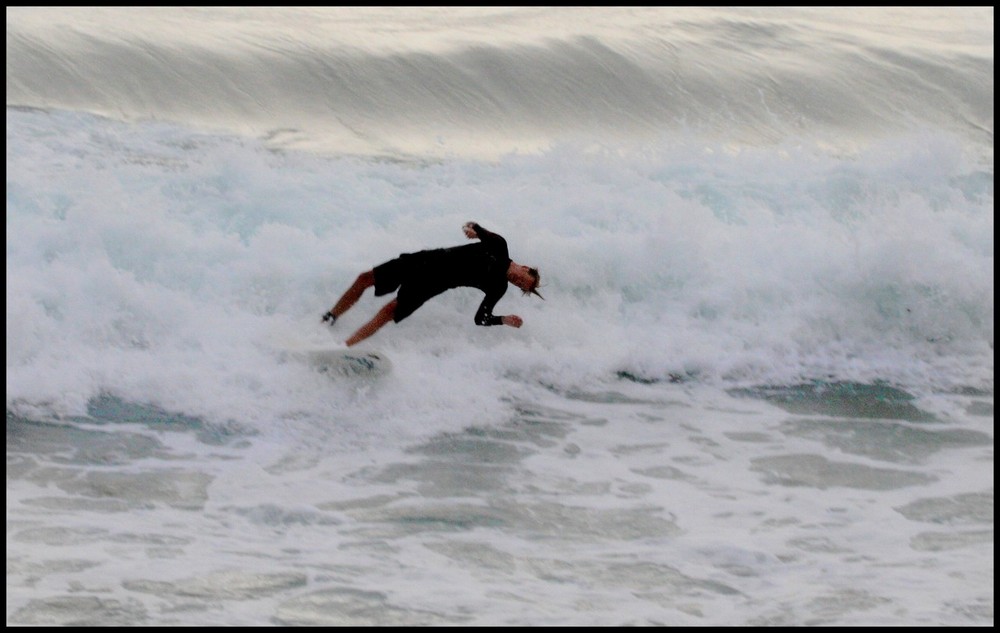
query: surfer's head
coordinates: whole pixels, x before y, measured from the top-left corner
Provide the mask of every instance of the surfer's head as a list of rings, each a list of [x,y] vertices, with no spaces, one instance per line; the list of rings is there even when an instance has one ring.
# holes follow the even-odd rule
[[[511,262],[508,272],[508,280],[523,291],[524,295],[533,294],[544,300],[544,297],[537,291],[540,284],[540,275],[538,269],[518,264]]]

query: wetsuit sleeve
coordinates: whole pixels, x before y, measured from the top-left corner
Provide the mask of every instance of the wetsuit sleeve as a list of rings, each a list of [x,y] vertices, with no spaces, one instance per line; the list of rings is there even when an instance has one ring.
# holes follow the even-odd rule
[[[507,242],[503,237],[488,230],[475,223],[471,223],[472,228],[476,234],[477,238],[480,239],[492,256],[496,257],[499,261],[509,260],[509,256]]]
[[[494,307],[503,295],[487,294],[476,313],[475,318],[476,325],[485,326],[503,325],[502,316],[497,316],[492,313]]]
[[[482,243],[490,257],[494,260],[496,266],[505,274],[507,266],[510,261],[507,243],[505,239],[499,235],[485,229],[478,224],[473,222],[471,226],[477,237]],[[483,326],[503,325],[502,317],[493,315],[493,310],[495,306],[505,293],[507,285],[505,280],[499,289],[487,291],[485,297],[475,315],[475,324]]]

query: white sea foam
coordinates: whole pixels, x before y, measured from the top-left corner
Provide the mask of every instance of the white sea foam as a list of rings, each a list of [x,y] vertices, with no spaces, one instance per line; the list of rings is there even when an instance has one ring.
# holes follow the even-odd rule
[[[396,361],[400,394],[428,397],[425,354],[433,353],[443,401],[468,406],[455,390],[495,400],[496,376],[568,383],[606,379],[622,371],[653,381],[680,375],[715,384],[787,384],[810,379],[896,382],[917,390],[963,386],[992,389],[993,301],[992,185],[949,141],[919,138],[875,148],[858,160],[835,159],[797,150],[724,152],[710,146],[664,145],[634,154],[563,147],[539,156],[514,156],[489,164],[461,160],[422,166],[270,153],[254,142],[207,137],[166,126],[129,126],[77,115],[8,110],[8,402],[81,414],[88,399],[106,390],[212,418],[263,419],[304,408],[301,369],[283,364],[267,345],[276,334],[295,331],[336,345],[381,305],[369,295],[326,336],[317,319],[361,271],[402,252],[462,242],[461,223],[472,218],[507,236],[514,259],[541,267],[548,299],[544,304],[510,291],[498,310],[526,317],[523,330],[481,329],[471,323],[476,291],[453,290],[369,343]]]

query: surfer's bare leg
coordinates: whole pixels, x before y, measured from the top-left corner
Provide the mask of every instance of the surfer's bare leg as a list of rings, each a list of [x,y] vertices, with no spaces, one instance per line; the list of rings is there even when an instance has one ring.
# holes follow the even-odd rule
[[[397,300],[393,299],[379,310],[376,314],[374,318],[357,330],[345,343],[349,347],[354,345],[364,340],[372,335],[389,322],[393,320],[394,314],[397,304]]]
[[[343,295],[331,310],[327,314],[332,315],[334,320],[353,306],[360,298],[365,290],[374,285],[375,281],[373,271],[370,270],[359,275],[353,284]]]

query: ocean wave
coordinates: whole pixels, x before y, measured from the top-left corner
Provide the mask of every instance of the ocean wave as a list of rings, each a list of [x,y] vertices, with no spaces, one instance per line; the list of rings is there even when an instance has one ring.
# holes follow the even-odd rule
[[[845,25],[841,12],[753,11],[583,10],[570,21],[560,9],[507,12],[488,11],[463,13],[464,21],[449,28],[426,26],[418,9],[395,16],[394,28],[366,31],[363,13],[258,9],[245,19],[230,12],[164,11],[146,13],[82,10],[43,21],[26,9],[7,13],[7,105],[88,111],[127,120],[156,119],[256,135],[279,147],[298,147],[340,153],[424,155],[489,154],[536,150],[568,138],[607,137],[641,139],[657,134],[691,132],[722,142],[770,144],[798,137],[850,150],[872,138],[915,129],[947,130],[966,139],[991,158],[993,139],[993,78],[992,29],[981,26],[958,44],[945,36],[975,20],[976,12],[941,11],[937,36],[910,34],[906,44],[887,43],[883,29],[905,34],[928,15],[870,13],[872,24]],[[317,26],[310,37],[292,36],[292,27],[314,20]],[[127,28],[139,20],[151,22],[141,29]]]

